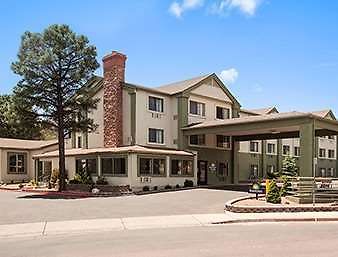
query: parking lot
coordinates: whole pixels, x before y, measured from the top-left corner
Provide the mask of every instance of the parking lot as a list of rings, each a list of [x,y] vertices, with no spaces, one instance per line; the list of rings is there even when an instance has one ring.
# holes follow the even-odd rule
[[[7,224],[48,221],[107,218],[114,218],[165,215],[194,214],[219,213],[223,212],[225,202],[231,199],[246,195],[246,193],[241,192],[206,189],[194,189],[192,190],[152,194],[138,196],[134,195],[121,197],[93,198],[69,199],[21,198],[32,193],[0,191],[0,224]]]

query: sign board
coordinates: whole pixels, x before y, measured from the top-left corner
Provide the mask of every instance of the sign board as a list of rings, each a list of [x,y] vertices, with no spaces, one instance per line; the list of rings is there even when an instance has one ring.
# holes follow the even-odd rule
[[[264,192],[264,191],[260,184],[258,183],[253,183],[251,187],[249,189],[249,193],[254,193],[256,194],[256,198],[258,201],[258,194],[263,194]]]

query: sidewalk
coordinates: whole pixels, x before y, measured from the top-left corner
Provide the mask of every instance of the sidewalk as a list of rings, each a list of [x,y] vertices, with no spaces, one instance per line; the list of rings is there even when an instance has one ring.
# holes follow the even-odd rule
[[[217,214],[201,214],[183,215],[161,216],[133,217],[110,219],[71,220],[69,221],[43,222],[5,225],[0,225],[0,238],[5,237],[40,236],[75,233],[110,231],[117,231],[141,229],[148,229],[182,227],[205,226],[216,226],[220,224],[227,224],[253,222],[288,222],[311,221],[315,222],[326,221],[338,221],[338,212],[318,212],[296,213],[233,213],[228,212]]]

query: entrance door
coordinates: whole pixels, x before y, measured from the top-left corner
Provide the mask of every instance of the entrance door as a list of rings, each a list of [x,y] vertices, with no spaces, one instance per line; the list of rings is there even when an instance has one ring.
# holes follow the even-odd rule
[[[208,170],[207,166],[208,162],[206,161],[198,161],[198,185],[207,185],[207,174]]]

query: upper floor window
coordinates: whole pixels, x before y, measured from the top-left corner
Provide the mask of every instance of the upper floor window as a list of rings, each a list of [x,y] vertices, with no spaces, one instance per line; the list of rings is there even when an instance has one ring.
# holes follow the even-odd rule
[[[161,98],[150,96],[149,97],[149,110],[152,111],[158,112],[162,112],[164,111],[163,104],[163,99]]]
[[[222,107],[216,106],[216,118],[219,119],[229,119],[230,117],[230,112],[228,108],[224,108]]]
[[[300,147],[295,146],[294,149],[294,155],[296,156],[300,156]]]
[[[218,135],[216,135],[217,147],[224,148],[230,148],[230,136]]]
[[[149,128],[148,135],[148,142],[151,143],[164,144],[164,130],[162,129]]]
[[[258,147],[259,149],[258,145],[258,142],[252,141],[250,141],[250,152],[258,152]]]
[[[326,150],[324,148],[320,148],[319,151],[319,157],[324,158],[326,157]]]
[[[82,138],[83,137],[79,136],[77,138],[77,146],[78,148],[82,148]]]
[[[329,149],[328,152],[328,157],[330,158],[334,158],[335,156],[335,151],[331,149]]]
[[[290,146],[288,145],[283,145],[283,155],[290,155]]]
[[[205,104],[203,103],[198,102],[194,101],[190,101],[190,114],[198,115],[201,116],[205,116]]]
[[[272,154],[276,153],[275,152],[275,144],[271,143],[268,143],[267,146],[267,153]]]
[[[334,139],[336,138],[332,135],[328,136],[328,139]]]
[[[205,135],[203,134],[199,135],[192,135],[189,137],[190,141],[190,144],[193,145],[205,145]]]
[[[8,153],[8,169],[7,173],[10,174],[23,174],[27,173],[26,168],[26,163],[25,158],[26,160],[26,154],[22,153]]]

